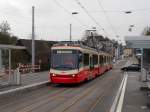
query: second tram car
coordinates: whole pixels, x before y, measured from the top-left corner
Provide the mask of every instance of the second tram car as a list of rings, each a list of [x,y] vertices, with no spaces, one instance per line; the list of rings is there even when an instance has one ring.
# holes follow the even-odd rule
[[[51,65],[49,77],[51,82],[54,83],[60,84],[62,83],[66,84],[67,83],[79,83],[84,81],[89,80],[98,76],[111,69],[112,67],[112,56],[108,54],[103,52],[101,53],[99,53],[94,49],[88,47],[82,46],[78,44],[57,44],[59,45],[54,45],[51,49]]]

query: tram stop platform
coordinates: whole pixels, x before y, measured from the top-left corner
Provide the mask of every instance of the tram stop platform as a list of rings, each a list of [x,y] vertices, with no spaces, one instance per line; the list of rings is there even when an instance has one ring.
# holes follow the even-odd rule
[[[150,89],[147,89],[147,87],[146,82],[142,81],[140,78],[142,74],[140,73],[142,72],[127,72],[128,76],[128,78],[126,88],[124,99],[123,103],[122,112],[150,112]]]
[[[150,89],[147,84],[148,80],[146,78],[146,74],[143,72],[126,72],[128,76],[126,88],[123,104],[122,108],[122,112],[150,112]],[[137,63],[137,60],[133,58],[130,59],[125,63],[129,65],[131,64],[136,63]]]
[[[15,92],[14,93],[18,91],[18,92],[28,90],[39,87],[39,86],[43,86],[49,83],[48,79],[48,75],[49,71],[45,71],[43,72],[32,73],[22,74],[21,77],[21,84],[16,86],[14,85],[10,86],[12,85],[5,85],[0,87],[0,96],[3,95],[10,93],[11,93]]]

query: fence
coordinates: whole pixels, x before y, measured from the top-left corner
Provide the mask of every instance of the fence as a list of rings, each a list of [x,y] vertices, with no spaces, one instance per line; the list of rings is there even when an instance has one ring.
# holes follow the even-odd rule
[[[23,65],[20,64],[16,70],[11,70],[11,72],[10,74],[8,69],[6,70],[0,70],[0,87],[3,87],[5,85],[15,85],[13,84],[17,85],[21,84],[21,78],[20,74],[23,74],[33,72],[41,70],[40,69],[40,65],[33,65],[35,66],[29,65],[25,65],[21,64]]]
[[[40,71],[41,68],[40,65],[33,65],[35,66],[30,65],[26,65],[22,64],[23,65],[19,64],[18,68],[19,66],[19,71],[21,74],[30,73],[31,72]]]

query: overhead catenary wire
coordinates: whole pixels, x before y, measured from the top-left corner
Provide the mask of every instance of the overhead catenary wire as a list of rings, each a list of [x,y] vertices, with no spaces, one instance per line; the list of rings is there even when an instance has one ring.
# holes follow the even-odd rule
[[[100,0],[97,0],[98,4],[102,10],[108,23],[112,29],[113,32],[115,36],[117,36],[117,32],[115,28],[112,24],[109,17],[105,11],[105,10]]]
[[[97,21],[93,16],[91,16],[87,9],[83,6],[79,0],[75,0],[76,2],[84,11],[89,17],[90,19],[91,17],[91,19],[100,29],[101,31],[102,29],[107,36],[109,35],[105,30]]]
[[[146,8],[144,9],[135,9],[121,10],[90,10],[92,11],[89,10],[90,13],[104,13],[102,12],[111,13],[124,13],[128,11],[135,12],[141,12],[146,11],[150,11],[150,8]]]
[[[83,26],[88,27],[89,27],[89,26],[80,21],[77,17],[73,16],[72,12],[71,12],[67,9],[60,3],[56,0],[53,0],[57,6],[58,6],[63,9],[66,13],[72,17],[79,23]]]

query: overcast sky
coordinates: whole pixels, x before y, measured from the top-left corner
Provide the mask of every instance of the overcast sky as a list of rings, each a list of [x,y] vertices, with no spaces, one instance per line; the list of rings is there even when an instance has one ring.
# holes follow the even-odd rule
[[[27,39],[31,38],[31,23],[32,17],[31,19],[32,6],[35,5],[35,25],[36,39],[53,40],[69,40],[69,24],[72,23],[72,36],[74,40],[80,39],[83,35],[84,31],[92,28],[93,27],[97,28],[98,32],[110,38],[116,38],[116,35],[119,35],[119,37],[122,41],[125,35],[140,35],[144,27],[148,26],[150,22],[150,0],[4,0],[0,0],[0,22],[7,20],[11,27],[11,33],[21,38],[25,38]],[[97,22],[96,24],[85,12],[77,2],[79,1],[83,7],[87,10],[88,14]],[[129,26],[133,24],[135,26],[131,32],[128,31]],[[122,11],[127,10],[132,10],[132,14],[126,14]],[[100,2],[105,11],[105,15],[103,10],[98,3],[98,1]],[[72,12],[79,12],[75,15],[71,15]],[[104,28],[105,32],[102,30]]]

